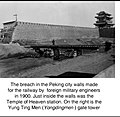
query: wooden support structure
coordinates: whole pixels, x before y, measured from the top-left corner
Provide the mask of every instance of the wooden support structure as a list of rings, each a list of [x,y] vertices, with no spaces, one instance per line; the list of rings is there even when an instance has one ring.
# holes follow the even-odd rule
[[[53,50],[54,54],[54,58],[52,59],[57,60],[58,60],[60,55],[60,52],[58,48],[54,48]]]
[[[33,50],[34,48],[35,52],[39,53],[40,56],[43,56],[44,52],[42,50],[41,51],[39,47],[34,47]]]
[[[82,49],[76,49],[77,55],[78,56],[82,55],[83,53]]]
[[[61,49],[67,49],[65,50],[74,49],[72,50],[76,51],[76,56],[84,55],[83,54],[83,50],[85,49],[92,50],[96,50],[100,48],[105,48],[105,44],[101,44],[103,45],[28,45],[24,47],[29,48],[33,48],[36,52],[40,54],[40,56],[44,56],[45,52],[46,51],[39,50],[42,48],[46,49],[50,49],[53,50],[53,55],[54,53],[53,58],[55,60],[56,60],[60,59],[61,55],[60,52]],[[73,54],[68,52],[67,55],[68,53],[68,57],[71,57],[70,53],[71,54]],[[66,57],[66,53],[64,53],[65,55]]]

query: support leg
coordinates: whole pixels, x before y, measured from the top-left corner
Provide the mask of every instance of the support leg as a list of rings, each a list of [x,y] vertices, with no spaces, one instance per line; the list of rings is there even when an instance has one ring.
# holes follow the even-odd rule
[[[54,55],[54,60],[58,60],[60,55],[59,49],[53,49]]]
[[[82,51],[82,49],[77,49],[76,52],[77,52],[77,56],[79,56],[83,54]]]

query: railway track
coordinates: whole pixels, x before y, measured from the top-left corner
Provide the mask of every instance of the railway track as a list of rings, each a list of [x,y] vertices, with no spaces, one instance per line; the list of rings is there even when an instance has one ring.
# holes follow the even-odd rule
[[[26,45],[25,48],[52,48],[50,49],[59,48],[67,48],[65,49],[70,48],[74,48],[72,49],[77,48],[83,49],[90,48],[95,48],[104,47],[105,45],[104,44],[100,45],[43,45],[37,44],[33,44],[31,45]]]

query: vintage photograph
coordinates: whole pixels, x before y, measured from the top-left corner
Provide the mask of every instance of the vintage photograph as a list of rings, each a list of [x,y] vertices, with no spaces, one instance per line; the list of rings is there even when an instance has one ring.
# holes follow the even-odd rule
[[[44,2],[33,2],[29,1],[25,2],[15,1],[13,2],[0,2],[0,16],[1,14],[0,23],[0,78],[115,78],[115,1],[84,1],[74,1]]]

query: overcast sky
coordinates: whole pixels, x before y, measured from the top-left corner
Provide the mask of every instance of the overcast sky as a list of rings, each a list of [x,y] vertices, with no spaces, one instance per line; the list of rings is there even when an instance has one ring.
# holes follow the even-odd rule
[[[15,1],[11,2],[0,2],[0,28],[2,27],[2,23],[9,21],[15,20],[15,17],[12,15],[17,14],[18,16],[18,21],[32,22],[41,23],[55,24],[72,25],[84,27],[94,27],[93,23],[94,23],[96,19],[94,18],[97,12],[98,13],[99,11],[103,11],[103,10],[111,14],[115,18],[115,5],[114,1],[105,1],[99,2],[101,1],[87,2],[76,2],[59,2],[42,2],[20,2]],[[115,19],[112,20],[115,22]]]

